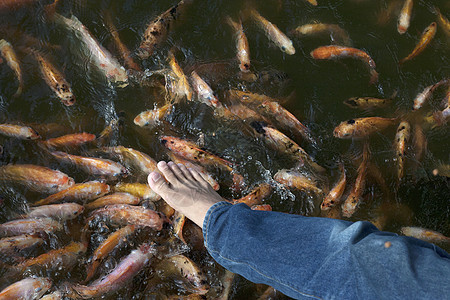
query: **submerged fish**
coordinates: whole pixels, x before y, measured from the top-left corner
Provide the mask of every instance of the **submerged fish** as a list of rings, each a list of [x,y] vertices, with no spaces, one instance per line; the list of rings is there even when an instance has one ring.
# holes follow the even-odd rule
[[[70,19],[56,13],[52,16],[56,22],[63,25],[68,29],[74,32],[87,49],[90,54],[86,57],[91,60],[96,67],[105,75],[108,80],[114,83],[117,83],[119,87],[125,87],[128,83],[128,77],[126,71],[112,55],[106,49],[102,47],[85,26],[73,15],[72,15]]]
[[[209,286],[207,282],[207,278],[196,264],[190,259],[183,255],[178,254],[165,259],[158,264],[158,267],[164,270],[164,275],[168,277],[173,275],[176,279],[179,277],[185,281],[185,284],[181,284],[183,288],[187,290],[192,293],[200,295],[206,294],[209,290]]]
[[[404,177],[405,159],[405,152],[407,147],[407,143],[410,137],[411,127],[407,121],[403,121],[399,124],[395,138],[394,145],[396,153],[397,163],[397,176],[399,180]]]
[[[11,137],[28,140],[32,140],[39,139],[40,135],[33,129],[31,127],[18,125],[10,124],[0,124],[0,134],[2,134]]]
[[[237,100],[247,105],[250,104],[255,107],[265,102],[276,102],[281,103],[286,102],[286,99],[277,99],[267,96],[263,94],[251,93],[252,92],[243,91],[235,89],[232,89],[228,90],[228,96],[229,96],[231,100]]]
[[[78,133],[70,134],[54,138],[48,139],[42,142],[45,146],[53,148],[64,147],[76,147],[92,141],[97,137],[93,134],[92,134],[84,132],[82,133]]]
[[[84,183],[76,184],[55,194],[49,196],[34,203],[35,206],[40,205],[45,205],[61,201],[88,201],[102,196],[109,193],[110,189],[109,185],[98,181],[90,181]]]
[[[29,277],[31,278],[26,278],[8,286],[0,292],[0,299],[4,300],[13,299],[39,299],[44,294],[52,287],[52,283],[51,279],[42,277],[37,277],[33,278]]]
[[[295,189],[307,192],[311,192],[317,195],[320,195],[324,192],[317,186],[316,182],[309,178],[305,175],[294,169],[289,170],[287,169],[280,169],[274,176],[274,180],[282,184],[288,186],[286,187]]]
[[[122,146],[117,146],[113,147],[106,147],[99,149],[107,153],[117,155],[119,156],[121,161],[130,165],[141,172],[146,175],[154,171],[159,172],[156,161],[148,155],[140,151]]]
[[[154,201],[158,201],[162,197],[157,194],[150,188],[148,184],[136,183],[119,183],[114,186],[114,191],[117,192],[123,192],[131,194],[143,199],[144,200],[148,200],[154,202]]]
[[[197,97],[200,102],[205,103],[205,104],[214,108],[222,107],[221,103],[214,94],[214,93],[208,84],[194,71],[192,71],[191,76],[192,85],[197,94]]]
[[[29,212],[22,217],[27,218],[45,218],[47,217],[61,221],[64,221],[74,219],[84,211],[84,206],[74,203],[65,203],[63,204],[58,204],[44,205],[36,207],[30,208]]]
[[[118,225],[134,225],[150,227],[156,230],[161,230],[163,225],[167,220],[166,216],[162,215],[162,214],[152,210],[139,206],[134,206],[123,204],[118,204],[114,205],[110,205],[96,210],[91,213],[90,219],[97,217],[105,218],[111,222]]]
[[[367,170],[369,162],[369,154],[368,143],[365,143],[363,153],[363,159],[358,169],[358,174],[350,193],[342,205],[342,215],[348,218],[352,216],[361,202],[361,197],[365,187],[366,178]]]
[[[15,73],[17,77],[18,83],[19,81],[17,92],[13,95],[16,97],[21,95],[23,88],[23,83],[22,72],[20,66],[19,61],[15,52],[11,44],[7,41],[1,38],[0,43],[0,52],[1,54],[5,59],[8,65]]]
[[[429,44],[436,34],[437,26],[435,22],[432,22],[423,32],[421,37],[418,43],[411,53],[407,56],[399,61],[400,65],[414,58],[422,52],[424,51],[424,50]]]
[[[343,102],[346,105],[351,108],[355,108],[363,110],[367,110],[376,108],[380,108],[385,107],[391,102],[392,98],[386,99],[370,97],[353,97],[348,99]]]
[[[46,58],[34,49],[31,53],[32,53],[38,63],[40,71],[45,81],[50,88],[56,95],[64,105],[69,106],[73,105],[75,102],[75,98],[70,85],[66,80],[61,72]]]
[[[434,91],[434,90],[440,86],[445,84],[446,85],[450,84],[450,79],[447,78],[440,81],[439,82],[426,87],[424,90],[415,97],[413,106],[413,110],[417,110],[421,108],[424,104],[430,97]]]
[[[333,135],[338,138],[348,139],[349,138],[361,138],[366,137],[374,133],[382,130],[394,124],[398,120],[395,118],[369,117],[361,118],[351,119],[340,123],[334,130]]]
[[[322,211],[329,210],[335,205],[340,203],[341,197],[345,189],[346,185],[346,176],[344,166],[343,164],[340,164],[341,177],[334,187],[331,190],[324,199],[321,204],[321,209]]]
[[[36,246],[41,244],[45,241],[40,237],[36,235],[24,234],[23,235],[19,235],[0,239],[0,257],[7,256],[16,252]]]
[[[169,65],[175,77],[173,80],[174,81],[170,88],[172,92],[175,96],[176,100],[179,98],[186,97],[190,102],[192,99],[192,90],[190,86],[187,78],[172,52],[169,52],[168,57]]]
[[[134,195],[128,193],[122,192],[117,192],[112,194],[101,197],[92,202],[85,204],[85,208],[88,210],[91,210],[106,206],[106,205],[123,204],[132,205],[136,205],[140,203],[141,199],[138,197]]]
[[[273,24],[263,17],[254,9],[250,9],[250,15],[264,31],[269,39],[277,45],[281,50],[287,54],[291,55],[295,54],[295,49],[291,40]]]
[[[344,45],[349,46],[352,44],[349,36],[347,32],[337,24],[332,24],[317,23],[313,24],[305,24],[298,27],[291,32],[298,36],[305,36],[319,34],[329,34],[332,40],[333,41],[337,39]]]
[[[155,251],[153,245],[146,244],[142,244],[138,249],[134,250],[120,262],[112,272],[87,286],[77,284],[70,286],[75,293],[74,297],[89,298],[100,297],[100,296],[117,291],[133,279],[149,262]]]
[[[227,22],[233,29],[236,41],[237,55],[238,61],[240,62],[239,67],[242,72],[250,72],[250,54],[248,41],[243,29],[242,22],[239,18],[239,23],[233,21],[229,15],[226,19]]]
[[[172,108],[172,105],[173,104],[169,103],[159,108],[156,108],[152,110],[148,110],[141,113],[134,118],[134,124],[135,124],[141,127],[148,125],[151,126],[157,126],[164,118],[167,114],[169,114]]]
[[[27,164],[8,164],[0,167],[0,182],[6,182],[19,184],[24,186],[33,191],[48,193],[54,193],[68,188],[74,184],[74,180],[67,175],[59,171],[40,166]]]
[[[233,199],[232,202],[233,204],[244,203],[248,205],[250,207],[261,204],[264,198],[269,196],[272,190],[272,186],[270,184],[266,183],[262,183],[252,190],[250,193],[243,197],[239,199]]]
[[[413,5],[413,0],[405,0],[399,16],[397,29],[400,34],[404,34],[407,30],[410,24],[410,19],[412,11]]]
[[[325,46],[319,47],[315,49],[310,53],[313,58],[322,60],[325,59],[350,58],[355,58],[361,60],[366,63],[369,68],[370,73],[371,77],[369,83],[372,84],[378,82],[378,74],[375,69],[376,67],[375,61],[364,51],[354,48],[339,46],[335,46],[331,45],[329,46]]]
[[[62,224],[50,218],[41,218],[37,219],[31,218],[33,219],[19,219],[0,224],[0,236],[12,236],[26,234],[33,234],[45,232],[47,233],[63,229]]]
[[[302,148],[288,137],[276,129],[268,126],[262,122],[252,122],[251,125],[255,130],[255,131],[263,136],[268,145],[277,150],[283,153],[287,154],[298,161],[302,167],[305,163],[316,171],[321,173],[325,171],[325,169],[316,163],[312,157]]]
[[[450,22],[441,12],[437,6],[433,7],[433,12],[437,15],[437,19],[440,26],[449,37],[450,35]]]
[[[442,234],[438,232],[432,230],[419,227],[402,227],[401,229],[401,233],[407,236],[413,237],[427,242],[434,243],[444,243],[449,244],[450,242],[450,238],[445,236]]]
[[[153,20],[147,27],[144,33],[143,39],[137,51],[137,55],[142,59],[146,59],[152,55],[155,49],[161,45],[166,39],[170,28],[172,27],[175,22],[179,17],[181,13],[185,8],[186,4],[192,3],[192,0],[181,0],[179,3],[173,6]]]
[[[61,161],[73,164],[81,168],[85,171],[90,174],[97,175],[102,175],[110,177],[126,176],[128,173],[127,169],[120,164],[110,160],[106,159],[79,156],[66,153],[64,152],[56,151],[51,153],[55,158]]]
[[[103,241],[97,248],[94,252],[90,260],[90,263],[87,265],[86,278],[83,282],[87,282],[92,279],[101,263],[108,255],[119,243],[124,241],[130,235],[136,230],[136,226],[132,225],[128,225],[114,232],[108,236],[108,238]]]

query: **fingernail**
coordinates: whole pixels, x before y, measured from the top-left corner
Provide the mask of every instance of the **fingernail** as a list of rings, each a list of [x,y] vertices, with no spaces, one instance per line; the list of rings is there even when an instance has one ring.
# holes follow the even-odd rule
[[[151,178],[152,181],[155,182],[156,182],[160,180],[161,176],[158,172],[154,172],[150,174]]]
[[[157,163],[158,167],[162,168],[161,167],[163,168],[166,167],[166,162],[164,161],[160,161],[159,163],[158,161],[158,165]]]

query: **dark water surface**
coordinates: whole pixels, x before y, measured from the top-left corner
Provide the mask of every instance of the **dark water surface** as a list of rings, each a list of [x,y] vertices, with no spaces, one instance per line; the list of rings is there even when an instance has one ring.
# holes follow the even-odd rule
[[[342,121],[353,118],[370,116],[393,117],[403,116],[410,112],[415,96],[428,86],[450,76],[450,38],[439,26],[435,38],[423,53],[400,68],[397,62],[410,53],[415,46],[423,30],[436,19],[430,8],[435,4],[449,18],[450,6],[448,1],[415,1],[409,30],[402,36],[396,30],[398,9],[384,21],[383,14],[391,1],[361,0],[319,1],[317,8],[301,0],[233,1],[208,1],[194,0],[172,29],[167,41],[147,60],[135,59],[147,72],[167,68],[167,52],[172,49],[184,71],[196,70],[211,86],[220,100],[224,102],[227,89],[239,89],[287,100],[283,105],[310,129],[318,142],[317,148],[302,142],[302,147],[327,169],[325,182],[331,187],[339,178],[339,161],[343,161],[347,171],[348,184],[352,184],[357,174],[358,164],[351,163],[362,150],[362,141],[333,138],[333,129]],[[279,169],[294,167],[294,162],[269,148],[255,136],[246,123],[215,118],[212,109],[196,102],[176,105],[164,124],[156,127],[138,127],[132,121],[139,112],[166,104],[164,91],[152,85],[157,75],[140,84],[132,80],[126,88],[120,88],[108,83],[88,62],[77,38],[60,26],[47,22],[42,2],[32,7],[1,13],[0,18],[0,31],[17,49],[24,74],[25,90],[19,98],[12,97],[18,86],[14,74],[5,63],[0,64],[0,123],[41,124],[57,123],[63,128],[49,137],[84,131],[98,135],[111,120],[120,119],[120,129],[109,143],[113,146],[120,145],[134,148],[148,154],[156,160],[167,159],[164,148],[159,141],[160,135],[172,135],[196,141],[201,137],[206,149],[237,164],[238,170],[246,179],[247,188],[242,194],[234,193],[225,186],[219,192],[226,198],[238,198],[263,181],[273,184],[274,192],[263,202],[271,205],[273,210],[297,214],[320,215],[320,200],[305,193],[286,190],[271,178]],[[396,126],[370,137],[371,161],[377,165],[388,185],[389,193],[385,192],[375,183],[368,180],[361,207],[350,220],[372,220],[387,217],[384,229],[398,233],[401,226],[421,226],[450,236],[450,191],[448,178],[431,175],[437,165],[450,163],[449,125],[425,130],[428,146],[424,159],[418,162],[413,159],[414,144],[408,143],[406,177],[397,185],[393,143]],[[316,61],[308,54],[317,47],[330,44],[330,36],[317,35],[300,38],[290,35],[297,53],[291,56],[280,51],[251,20],[244,20],[245,32],[250,44],[252,71],[260,77],[252,83],[241,79],[235,55],[235,43],[232,30],[224,20],[227,15],[237,19],[248,6],[254,6],[265,17],[286,33],[300,25],[311,23],[336,23],[347,31],[355,48],[367,51],[376,63],[380,82],[370,86],[368,70],[362,62],[349,59],[333,61]],[[147,24],[177,1],[93,1],[63,1],[56,11],[68,17],[73,13],[110,52],[119,57],[104,21],[105,12],[110,13],[122,40],[132,51],[138,47]],[[50,157],[33,141],[23,141],[1,136],[0,142],[3,148],[0,164],[18,163],[35,164],[61,170],[80,182],[93,178],[74,168],[58,163]],[[41,78],[35,62],[27,53],[22,41],[25,34],[38,40],[32,46],[47,54],[64,73],[76,96],[76,104],[70,107],[63,106]],[[0,222],[5,222],[27,209],[27,203],[41,199],[42,195],[2,185],[3,204],[0,209]],[[206,298],[215,298],[221,290],[222,268],[213,262],[204,249],[197,247],[192,243],[185,255],[193,259],[207,275],[212,288]],[[152,263],[126,288],[115,294],[111,298],[130,299],[151,298],[147,283],[159,275]],[[389,106],[368,112],[354,110],[344,105],[343,100],[357,96],[390,97],[396,90],[397,94]],[[237,277],[229,297],[233,299],[255,299],[265,290]],[[95,247],[90,246],[87,254],[71,272],[51,273],[56,285],[65,281],[80,282],[85,275],[84,265]],[[447,88],[438,89],[417,116],[442,109],[441,104]],[[110,269],[139,244],[141,236],[112,255],[103,271]],[[41,253],[65,245],[73,236],[61,234],[51,239]],[[173,293],[188,294],[171,280],[160,283],[161,294]],[[66,234],[84,226],[85,217],[81,217],[67,225]],[[145,233],[165,243],[170,234],[167,230],[157,234]],[[89,156],[90,147],[77,152]],[[170,247],[178,250],[180,244],[175,241]],[[107,232],[98,234],[100,239],[106,237]],[[387,208],[379,210],[382,202]],[[132,176],[127,181],[138,180]]]

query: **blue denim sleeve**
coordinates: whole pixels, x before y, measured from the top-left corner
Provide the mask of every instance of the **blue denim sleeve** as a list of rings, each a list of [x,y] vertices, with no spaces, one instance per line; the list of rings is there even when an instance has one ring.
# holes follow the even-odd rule
[[[253,282],[267,284],[289,296],[298,299],[450,299],[450,256],[442,249],[432,244],[415,239],[377,230],[370,222],[353,222],[323,218],[307,217],[276,212],[252,211],[244,204],[232,205],[226,202],[219,202],[208,210],[203,226],[205,246],[214,259],[225,268],[244,277]]]

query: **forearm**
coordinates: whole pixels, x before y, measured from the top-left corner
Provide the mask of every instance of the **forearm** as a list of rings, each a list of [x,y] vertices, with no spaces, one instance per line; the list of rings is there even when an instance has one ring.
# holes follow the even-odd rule
[[[386,289],[392,297],[405,295],[403,288],[413,287],[416,291],[419,286],[433,287],[432,281],[450,277],[449,255],[441,250],[437,250],[430,244],[397,236],[393,234],[379,231],[368,222],[353,223],[340,220],[307,217],[273,212],[252,211],[244,205],[231,206],[223,202],[215,205],[208,211],[203,227],[206,247],[213,257],[222,265],[231,271],[239,274],[254,282],[268,284],[294,298],[305,297],[331,298],[336,297],[364,297],[360,289],[363,285],[368,298],[376,298]],[[388,279],[383,272],[391,274]]]

